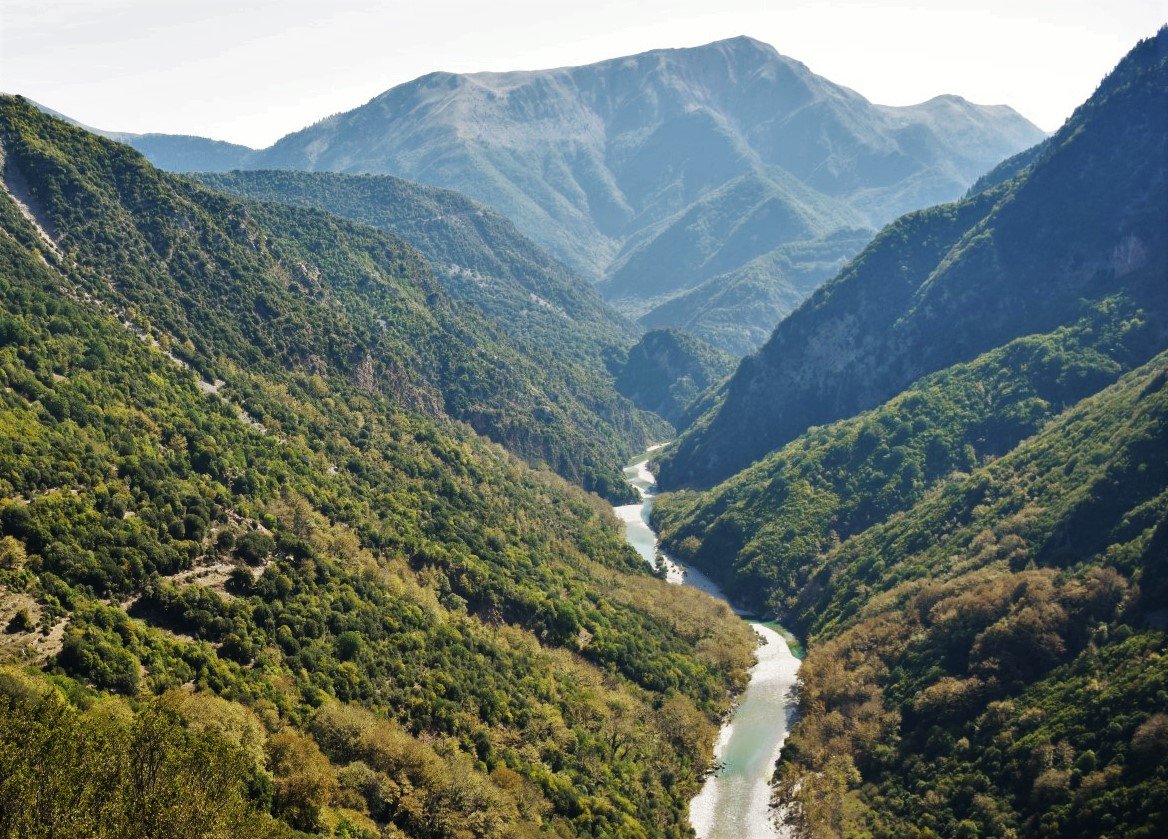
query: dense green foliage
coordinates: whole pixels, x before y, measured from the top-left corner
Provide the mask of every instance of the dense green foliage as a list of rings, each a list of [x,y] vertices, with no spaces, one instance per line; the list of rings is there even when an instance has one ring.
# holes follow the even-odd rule
[[[239,819],[339,836],[686,836],[685,807],[705,766],[718,720],[749,664],[751,634],[721,603],[655,579],[623,539],[607,505],[547,472],[535,470],[431,408],[475,405],[537,435],[541,426],[507,413],[510,380],[529,363],[445,296],[409,250],[382,234],[314,212],[241,204],[153,170],[130,150],[93,138],[9,99],[1,107],[7,184],[23,188],[44,229],[39,233],[7,192],[0,196],[0,618],[8,627],[0,654],[130,699],[133,715],[106,722],[86,706],[15,702],[3,743],[43,743],[54,772],[84,800],[105,780],[122,789],[118,766],[82,785],[69,740],[96,744],[98,757],[116,762],[142,730],[157,738],[167,771],[192,797],[182,819],[222,818],[192,831],[244,835]],[[228,755],[210,776],[223,808],[211,807],[189,764],[211,753]],[[73,816],[56,809],[18,835],[64,835]],[[0,756],[20,768],[13,781],[23,796],[35,756],[8,745]],[[95,817],[115,837],[125,802],[118,794]],[[222,740],[240,745],[243,731],[252,762],[241,764]]]
[[[811,633],[811,651],[801,672],[803,717],[785,748],[780,787],[813,835],[936,836],[1160,836],[1168,825],[1167,639],[1161,627],[1168,549],[1168,354],[1081,404],[999,461],[946,485],[905,514],[869,530],[826,554],[815,584],[806,586],[793,610]]]
[[[0,672],[0,836],[38,838],[52,836],[199,839],[233,839],[237,837],[292,837],[292,830],[264,813],[256,800],[272,782],[247,746],[207,719],[186,721],[174,708],[177,697],[145,701],[136,714],[126,702],[115,699],[101,699],[74,689],[80,708],[71,703],[54,685],[11,670]],[[204,704],[199,710],[212,713],[219,709]],[[256,733],[262,731],[257,720],[250,719]]]
[[[455,192],[422,185],[386,175],[372,176],[284,171],[238,171],[221,174],[198,174],[198,179],[212,187],[247,198],[313,207],[398,235],[422,252],[445,288],[457,298],[471,302],[491,317],[530,353],[547,354],[603,372],[605,359],[626,349],[635,338],[635,328],[602,301],[593,286],[553,260],[498,213]],[[593,382],[572,382],[577,387],[598,387]]]
[[[659,496],[653,510],[669,548],[719,577],[735,595],[807,636],[810,651],[801,669],[800,714],[780,761],[778,795],[798,835],[821,837],[1160,837],[1168,828],[1168,679],[1164,603],[1168,588],[1168,370],[1165,285],[1168,258],[1166,172],[1164,131],[1168,30],[1137,46],[1065,129],[1038,153],[1012,164],[1018,175],[963,202],[907,217],[894,225],[826,291],[801,310],[802,326],[779,330],[763,355],[743,365],[696,437],[674,454],[674,469],[699,448],[715,472],[754,443],[707,436],[758,429],[722,419],[751,386],[755,408],[770,400],[781,446],[711,490]],[[1069,182],[1089,205],[1060,200]],[[877,396],[902,378],[908,387],[885,401]],[[861,414],[855,406],[868,399],[882,403]],[[814,421],[852,414],[818,428]]]
[[[726,389],[724,399],[696,424],[662,460],[659,476],[663,487],[709,486],[741,470],[808,429],[881,405],[924,375],[972,359],[1015,338],[1071,324],[1084,316],[1097,301],[1119,294],[1143,311],[1157,330],[1168,333],[1168,295],[1164,295],[1164,278],[1168,273],[1168,64],[1162,35],[1145,43],[1112,74],[1017,177],[962,201],[907,215],[885,229],[840,275],[820,289],[781,324],[758,354],[744,360]]]
[[[695,336],[676,329],[663,329],[649,331],[629,350],[627,358],[616,374],[616,388],[635,404],[668,420],[678,429],[684,428],[693,403],[706,391],[727,376],[733,368],[733,359]]]
[[[1020,338],[969,363],[928,376],[881,407],[852,418],[812,430],[708,492],[678,492],[659,498],[653,512],[666,549],[709,572],[731,596],[759,609],[786,610],[817,569],[821,555],[833,545],[909,508],[954,471],[969,471],[986,460],[1004,454],[1062,410],[1098,390],[1154,353],[1164,342],[1141,316],[1109,301],[1077,325],[1046,335]]]
[[[312,210],[244,203],[154,169],[134,151],[84,132],[10,99],[3,105],[3,130],[8,164],[22,180],[46,229],[60,231],[58,246],[78,263],[86,292],[122,310],[137,326],[174,338],[173,351],[213,381],[226,361],[265,371],[297,369],[308,375],[334,371],[365,387],[391,393],[403,405],[458,418],[528,459],[614,500],[629,497],[616,466],[654,435],[653,428],[600,378],[521,349],[471,307],[449,298],[414,251],[392,236]]]

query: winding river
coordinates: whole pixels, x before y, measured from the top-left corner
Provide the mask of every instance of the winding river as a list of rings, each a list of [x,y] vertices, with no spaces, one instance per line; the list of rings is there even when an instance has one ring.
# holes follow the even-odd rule
[[[767,626],[752,621],[751,625],[760,638],[756,665],[751,669],[749,683],[729,721],[722,727],[714,752],[720,770],[708,778],[699,794],[691,801],[690,821],[700,839],[782,839],[784,833],[773,823],[770,780],[787,734],[794,708],[792,696],[799,664],[782,635]],[[616,515],[625,523],[627,541],[654,567],[660,559],[665,565],[668,582],[693,586],[726,601],[719,587],[696,569],[688,569],[659,551],[657,538],[648,521],[656,481],[646,465],[655,446],[624,469],[626,479],[640,492],[642,503],[615,507]]]

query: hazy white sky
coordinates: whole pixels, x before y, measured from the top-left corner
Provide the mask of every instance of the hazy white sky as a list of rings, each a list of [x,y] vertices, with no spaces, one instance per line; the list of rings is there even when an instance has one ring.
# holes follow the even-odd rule
[[[190,133],[261,146],[327,115],[357,106],[390,87],[433,70],[459,71],[531,69],[580,64],[659,47],[691,46],[743,33],[764,40],[822,75],[882,104],[907,104],[950,92],[983,104],[1010,104],[1046,130],[1056,128],[1139,38],[1149,36],[1168,19],[1168,0],[613,0],[315,0],[0,0],[0,90],[23,94],[93,126],[112,130]]]

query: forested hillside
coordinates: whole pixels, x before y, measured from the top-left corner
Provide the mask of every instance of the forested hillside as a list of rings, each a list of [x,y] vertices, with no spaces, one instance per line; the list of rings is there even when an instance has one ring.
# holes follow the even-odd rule
[[[551,258],[498,213],[455,192],[426,186],[387,175],[370,176],[284,171],[237,171],[220,174],[200,174],[196,176],[209,186],[247,198],[313,207],[398,235],[423,253],[442,285],[455,297],[475,304],[529,350],[554,354],[562,360],[586,364],[603,374],[605,361],[627,349],[636,338],[637,328],[604,303],[592,285]]]
[[[1168,556],[1168,356],[1162,356],[1071,411],[1004,458],[948,485],[907,512],[839,546],[824,557],[815,583],[805,588],[793,609],[809,632],[811,650],[801,671],[803,717],[784,750],[779,791],[813,835],[1081,836],[1158,837],[1168,826],[1168,671],[1163,609]]]
[[[1168,306],[1163,283],[1168,271],[1168,68],[1163,33],[1132,52],[1018,176],[960,202],[907,215],[885,229],[849,266],[780,324],[764,348],[741,364],[719,405],[693,427],[661,463],[662,486],[711,485],[736,473],[808,429],[878,406],[922,376],[971,359],[1013,339],[1074,323],[1099,301],[1118,294],[1159,319]]]
[[[1009,163],[962,203],[912,215],[889,227],[853,265],[778,329],[763,353],[747,362],[666,465],[675,481],[696,451],[705,455],[691,474],[713,475],[760,449],[763,457],[710,489],[659,495],[652,511],[667,549],[717,578],[739,601],[778,618],[807,639],[809,652],[800,671],[799,720],[782,752],[776,796],[796,834],[819,837],[1160,836],[1168,829],[1168,689],[1164,602],[1168,569],[1168,249],[1165,137],[1168,29],[1136,46],[1046,149]]]
[[[843,541],[910,508],[957,472],[966,472],[1008,452],[1064,410],[1097,391],[1168,345],[1162,330],[1149,321],[1147,313],[1110,300],[1074,326],[1016,340],[977,359],[928,376],[877,409],[808,432],[708,492],[678,492],[658,499],[654,513],[666,546],[680,557],[696,562],[734,596],[758,609],[790,610],[799,592],[811,583],[824,553]]]
[[[44,116],[20,100],[3,99],[0,117],[7,189],[0,197],[0,524],[0,652],[14,665],[0,672],[0,829],[5,835],[232,836],[289,835],[514,837],[532,835],[686,836],[685,807],[708,760],[717,722],[744,676],[754,639],[725,607],[699,593],[657,581],[624,541],[606,505],[545,471],[535,471],[450,416],[477,422],[519,448],[543,443],[506,434],[556,427],[555,405],[532,399],[544,421],[534,423],[518,401],[533,363],[443,293],[414,253],[395,239],[320,213],[239,203],[154,170],[135,153]]]
[[[717,275],[657,306],[639,318],[641,324],[651,329],[675,327],[691,332],[724,351],[738,358],[751,354],[764,344],[780,321],[799,306],[816,288],[839,272],[851,257],[871,241],[873,234],[869,229],[841,228],[819,242],[786,244],[750,260],[739,267]]]
[[[627,358],[617,371],[615,387],[635,404],[667,419],[678,429],[684,428],[690,420],[694,404],[705,392],[729,375],[734,365],[733,358],[694,336],[677,329],[661,329],[648,331],[628,352]]]
[[[368,389],[388,393],[401,405],[460,419],[534,463],[546,465],[574,482],[614,499],[628,496],[617,466],[659,431],[661,424],[637,411],[599,375],[587,374],[544,353],[516,346],[498,327],[445,293],[417,253],[395,237],[313,210],[243,203],[155,169],[131,149],[90,135],[9,98],[3,108],[4,140],[12,182],[28,193],[47,229],[59,232],[58,246],[80,265],[87,292],[121,306],[140,328],[155,328],[175,340],[171,351],[198,368],[209,382],[223,377],[217,367],[224,359],[256,370],[296,368],[306,376],[333,371]]]

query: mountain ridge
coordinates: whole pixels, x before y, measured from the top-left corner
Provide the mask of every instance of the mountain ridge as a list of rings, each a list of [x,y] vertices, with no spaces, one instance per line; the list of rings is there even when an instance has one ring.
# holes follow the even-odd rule
[[[745,359],[727,386],[723,403],[696,423],[661,464],[663,486],[709,485],[738,471],[807,429],[876,406],[925,374],[971,358],[1013,338],[1071,322],[1081,316],[1082,306],[1120,289],[1143,303],[1160,330],[1165,328],[1161,282],[1168,265],[1163,231],[1168,229],[1168,160],[1164,45],[1168,38],[1163,32],[1132,52],[1032,159],[1026,155],[1008,166],[1026,163],[1014,177],[960,201],[909,214],[890,225],[833,280],[821,287],[777,327],[760,352]]]
[[[793,245],[831,244],[831,259],[792,265],[802,281],[793,283],[785,272],[759,273],[732,300],[691,310],[688,323],[676,322],[669,308],[655,315],[654,326],[681,326],[726,350],[754,349],[759,332],[752,331],[746,343],[729,341],[720,325],[762,308],[769,329],[803,296],[805,284],[823,282],[857,247],[835,235],[841,229],[876,229],[907,210],[960,197],[975,179],[1001,160],[1035,143],[1045,135],[1007,106],[980,106],[950,95],[909,106],[879,106],[756,40],[742,36],[695,47],[653,50],[576,67],[465,74],[435,71],[391,88],[354,109],[326,117],[264,149],[236,154],[217,146],[200,167],[189,139],[125,138],[157,160],[179,169],[295,169],[394,175],[463,193],[505,215],[550,254],[586,278],[601,282],[606,299],[634,318],[645,315],[717,278]],[[687,242],[687,253],[675,255],[671,242]],[[655,275],[653,289],[641,287],[646,271]]]

